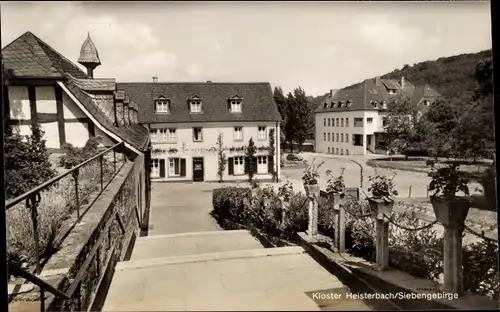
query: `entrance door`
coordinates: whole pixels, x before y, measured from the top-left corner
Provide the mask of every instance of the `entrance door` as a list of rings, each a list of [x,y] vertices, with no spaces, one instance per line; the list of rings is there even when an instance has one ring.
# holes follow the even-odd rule
[[[204,164],[203,157],[193,157],[193,181],[197,182],[200,181],[204,181]]]

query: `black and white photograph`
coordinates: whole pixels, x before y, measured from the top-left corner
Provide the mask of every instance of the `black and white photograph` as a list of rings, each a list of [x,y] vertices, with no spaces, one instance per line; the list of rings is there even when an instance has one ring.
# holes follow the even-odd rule
[[[4,200],[3,223],[5,267],[4,308],[11,312],[52,311],[279,311],[496,310],[500,307],[493,57],[492,1],[0,1],[1,87]]]

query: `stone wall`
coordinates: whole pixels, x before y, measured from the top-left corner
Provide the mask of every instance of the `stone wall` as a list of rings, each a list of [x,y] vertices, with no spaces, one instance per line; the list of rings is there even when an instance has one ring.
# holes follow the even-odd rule
[[[144,171],[144,160],[141,156],[136,158],[134,162],[127,162],[106,189],[87,212],[82,216],[81,220],[64,240],[58,252],[51,257],[45,266],[40,277],[67,294],[71,287],[76,289],[73,294],[74,302],[64,301],[45,291],[45,305],[49,311],[86,310],[90,308],[94,311],[101,303],[103,296],[96,296],[110,281],[117,261],[123,260],[131,244],[139,234],[140,228],[140,216],[138,211],[137,190],[137,173]],[[80,283],[74,281],[79,279]]]

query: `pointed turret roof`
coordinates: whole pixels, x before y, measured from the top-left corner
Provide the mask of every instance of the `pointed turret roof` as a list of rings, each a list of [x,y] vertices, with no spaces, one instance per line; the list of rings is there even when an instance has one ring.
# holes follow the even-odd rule
[[[78,62],[83,65],[88,64],[94,64],[101,65],[100,58],[99,60],[98,52],[91,38],[89,32],[88,35],[81,48],[80,55]]]

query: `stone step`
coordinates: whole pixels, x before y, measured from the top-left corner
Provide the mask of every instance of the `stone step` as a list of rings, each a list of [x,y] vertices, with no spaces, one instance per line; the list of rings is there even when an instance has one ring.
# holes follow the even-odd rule
[[[273,256],[286,255],[301,254],[305,252],[303,248],[298,246],[291,247],[269,248],[264,248],[244,250],[237,250],[213,253],[195,254],[176,256],[141,259],[134,260],[123,262],[119,262],[114,271],[121,271],[133,269],[140,269],[146,267],[172,265],[176,264],[191,263],[224,260],[230,259],[251,258]]]
[[[264,248],[261,243],[246,230],[235,230],[231,231],[213,231],[188,233],[165,235],[156,235],[137,238],[130,260],[134,260],[154,258],[158,258],[198,254],[213,253],[240,250],[244,250]]]

